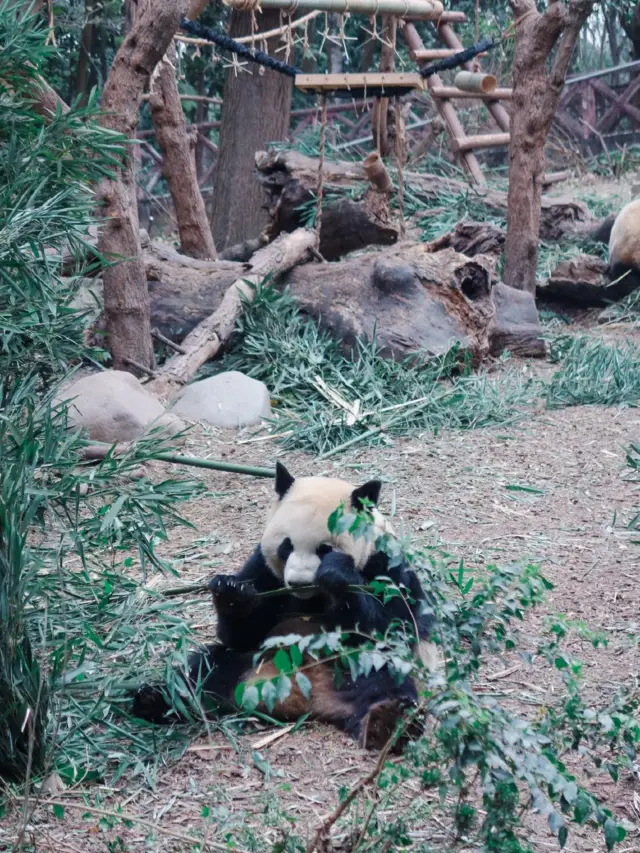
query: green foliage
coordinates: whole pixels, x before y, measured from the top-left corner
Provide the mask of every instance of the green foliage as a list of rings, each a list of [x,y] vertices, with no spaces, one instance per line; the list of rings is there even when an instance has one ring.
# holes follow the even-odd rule
[[[560,366],[545,391],[547,405],[552,408],[589,404],[612,405],[637,405],[640,400],[640,351],[634,343],[628,342],[619,345],[606,343],[603,339],[583,336],[560,336],[551,345],[550,360],[559,362]]]
[[[374,342],[359,341],[354,344],[352,353],[345,352],[340,344],[299,313],[296,303],[287,292],[280,294],[270,287],[262,287],[251,306],[247,306],[239,323],[235,345],[221,362],[207,366],[206,371],[238,369],[266,382],[279,409],[275,432],[284,433],[283,444],[319,453],[331,451],[344,441],[364,434],[382,423],[386,435],[401,434],[413,429],[468,428],[513,422],[527,403],[533,386],[516,374],[508,374],[496,383],[485,374],[472,374],[457,348],[438,358],[416,356],[404,361],[393,361],[383,357]],[[359,418],[351,425],[348,413],[329,399],[323,382],[352,404],[359,400]],[[377,434],[370,437],[372,441],[385,441]]]
[[[3,1],[0,5],[0,199],[0,527],[0,776],[20,781],[45,771],[54,737],[63,776],[104,772],[118,754],[113,744],[104,744],[104,729],[114,732],[112,714],[97,698],[108,696],[117,667],[108,677],[102,669],[106,651],[117,652],[121,673],[135,675],[148,652],[153,630],[143,639],[144,618],[135,619],[137,586],[118,565],[118,550],[137,548],[141,569],[167,567],[154,553],[158,539],[165,538],[167,525],[181,521],[175,506],[195,493],[200,484],[168,480],[158,484],[129,475],[160,446],[152,434],[123,457],[109,456],[95,467],[82,464],[83,438],[67,431],[66,410],[53,410],[50,403],[61,382],[68,377],[71,364],[96,355],[82,347],[82,319],[70,306],[74,288],[64,285],[57,273],[62,252],[82,248],[95,204],[91,182],[107,172],[122,152],[122,141],[97,125],[94,104],[43,120],[31,103],[38,70],[51,51],[43,47],[43,31],[31,28],[29,20],[16,21],[16,7]],[[187,632],[182,622],[165,613],[155,629],[174,640]],[[146,756],[158,758],[158,742],[149,737]],[[75,695],[79,682],[83,682],[84,694]]]
[[[387,666],[399,679],[411,674],[423,684],[420,707],[413,721],[426,714],[428,733],[397,730],[396,737],[412,733],[402,761],[384,766],[371,805],[390,814],[388,821],[358,821],[356,814],[349,817],[359,842],[353,849],[403,850],[411,830],[425,827],[425,816],[390,807],[405,785],[434,791],[450,825],[451,836],[488,851],[525,851],[528,831],[521,822],[528,809],[543,815],[562,848],[567,841],[570,823],[599,825],[609,850],[626,836],[624,829],[594,795],[580,785],[561,759],[571,750],[586,767],[605,768],[614,779],[634,765],[640,734],[637,718],[640,696],[636,688],[621,691],[607,707],[591,708],[581,699],[581,663],[563,652],[564,641],[576,634],[597,646],[604,640],[581,624],[570,624],[561,617],[548,624],[548,639],[542,641],[531,659],[538,670],[546,666],[560,673],[566,689],[533,720],[518,719],[497,699],[477,690],[495,656],[521,649],[520,625],[527,611],[542,602],[550,585],[535,566],[488,567],[483,578],[470,578],[462,563],[456,564],[436,551],[411,551],[386,534],[375,544],[389,555],[392,564],[405,560],[417,573],[429,595],[428,609],[438,618],[435,640],[446,663],[442,672],[428,673],[409,649],[415,639],[411,627],[393,625],[385,635],[371,635],[363,646],[350,644],[350,633],[331,632],[314,636],[290,635],[265,641],[265,653],[272,657],[280,674],[238,692],[236,699],[250,712],[262,700],[270,709],[289,695],[293,681],[319,665],[335,665],[338,682],[344,672],[355,678]],[[346,513],[340,509],[330,517],[329,528],[334,534],[347,530],[356,536],[373,536],[368,512]],[[370,595],[407,597],[407,591],[394,585],[389,578],[379,578],[369,585]],[[477,810],[480,794],[483,812]]]

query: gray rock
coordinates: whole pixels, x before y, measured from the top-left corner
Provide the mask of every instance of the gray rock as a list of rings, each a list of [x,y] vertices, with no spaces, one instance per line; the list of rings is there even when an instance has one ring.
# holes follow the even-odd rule
[[[271,414],[270,396],[266,385],[237,371],[232,371],[219,374],[191,384],[185,387],[171,408],[176,414],[189,420],[206,422],[219,427],[234,428],[255,424]]]
[[[156,397],[143,387],[137,378],[125,371],[108,370],[84,376],[72,382],[57,395],[57,402],[68,401],[68,422],[70,427],[85,427],[91,440],[104,442],[131,441],[139,437],[150,428],[162,428],[167,437],[172,436],[184,429],[184,425],[175,414],[167,412],[162,404]]]

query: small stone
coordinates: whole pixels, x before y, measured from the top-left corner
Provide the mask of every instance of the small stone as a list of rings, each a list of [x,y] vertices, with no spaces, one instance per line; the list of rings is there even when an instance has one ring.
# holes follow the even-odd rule
[[[222,428],[236,428],[255,424],[271,414],[270,395],[265,384],[237,371],[229,371],[189,384],[181,393],[172,408],[175,413],[188,420],[205,422]]]
[[[150,428],[163,428],[165,436],[172,436],[184,429],[184,425],[175,414],[168,412],[159,400],[141,385],[138,379],[126,371],[109,370],[87,375],[74,381],[58,394],[57,402],[68,401],[68,425],[73,428],[84,427],[91,440],[102,442],[132,441],[140,437]]]

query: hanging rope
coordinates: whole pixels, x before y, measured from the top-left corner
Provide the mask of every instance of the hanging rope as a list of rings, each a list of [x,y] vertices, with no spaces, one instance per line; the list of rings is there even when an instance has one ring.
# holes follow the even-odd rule
[[[214,30],[199,23],[183,18],[180,25],[182,30],[190,33],[194,36],[208,41],[249,61],[294,78],[298,74],[304,73],[299,69],[274,58],[260,50],[253,51],[251,48],[237,42],[225,34]]]
[[[318,239],[318,247],[320,244],[320,234],[321,228],[322,208],[324,181],[324,166],[326,142],[327,110],[327,97],[325,93],[322,97],[321,127],[320,132],[319,155],[316,196],[316,205],[315,228]]]
[[[404,214],[404,177],[403,173],[404,153],[406,139],[405,134],[404,122],[401,111],[401,103],[398,96],[395,100],[396,140],[396,156],[397,166],[398,188],[399,230],[401,239],[404,239],[406,232]]]
[[[488,37],[485,37],[475,44],[451,56],[444,59],[438,60],[422,68],[419,73],[425,78],[442,71],[449,70],[460,66],[474,58],[479,54],[487,51],[497,46],[500,40],[495,40]]]

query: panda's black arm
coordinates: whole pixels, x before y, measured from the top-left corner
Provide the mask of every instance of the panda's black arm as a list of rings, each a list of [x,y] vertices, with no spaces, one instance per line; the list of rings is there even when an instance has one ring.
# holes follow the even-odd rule
[[[388,615],[382,602],[369,592],[348,590],[349,586],[360,586],[367,583],[368,579],[357,569],[352,558],[340,551],[333,551],[324,556],[316,576],[316,582],[324,592],[328,605],[323,614],[326,629],[331,630],[339,627],[346,631],[352,630],[357,626],[360,631],[366,634],[385,630],[393,617]]]
[[[384,605],[384,616],[381,620],[383,624],[379,630],[386,630],[392,621],[408,622],[416,625],[419,639],[427,639],[431,633],[435,620],[434,611],[428,606],[432,604],[430,597],[426,595],[417,575],[406,563],[390,568],[388,556],[382,552],[376,552],[369,560],[363,570],[363,574],[368,581],[381,576],[387,577],[404,592],[403,597],[395,596]]]
[[[262,598],[257,594],[283,588],[283,583],[269,570],[259,545],[241,570],[235,576],[218,576],[212,579],[209,585],[213,595],[218,617],[217,631],[219,640],[227,647],[240,651],[255,650],[279,621],[291,608],[291,594],[285,594]]]

